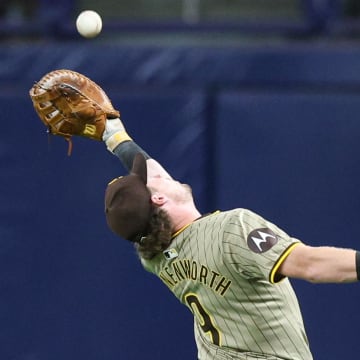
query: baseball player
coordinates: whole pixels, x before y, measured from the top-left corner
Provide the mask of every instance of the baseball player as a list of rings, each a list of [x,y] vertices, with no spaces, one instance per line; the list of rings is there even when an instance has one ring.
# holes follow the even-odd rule
[[[297,278],[316,283],[326,282],[333,283],[354,282],[360,280],[360,251],[330,247],[312,247],[289,235],[275,225],[250,210],[239,208],[228,211],[201,214],[196,207],[190,187],[177,181],[129,136],[120,118],[110,109],[111,116],[104,117],[100,135],[108,150],[119,158],[130,174],[110,181],[105,194],[105,212],[108,225],[115,234],[134,243],[144,268],[157,276],[194,315],[194,330],[199,360],[230,359],[311,360],[312,356],[297,298],[288,278]],[[45,95],[57,82],[52,77],[31,93],[34,104],[41,118],[52,131],[69,138],[72,134],[96,138],[93,122],[83,127],[75,126],[77,132],[70,132],[66,135],[58,118],[65,118],[68,123],[71,116],[65,111],[57,109],[54,116],[49,116],[52,107],[61,106],[67,101],[74,101],[80,90],[75,94],[69,94],[79,82],[85,89],[84,79],[74,81],[71,86],[63,85],[66,74],[61,78],[62,86],[56,88],[57,94]],[[54,100],[59,94],[59,89],[67,89],[58,105]],[[81,101],[81,111],[86,113],[86,122],[94,111],[84,111],[87,107]],[[70,111],[75,113],[74,122],[79,125],[79,111],[75,112],[74,105]],[[71,126],[66,123],[67,132]],[[41,100],[45,105],[37,104]],[[44,107],[46,115],[42,115]]]
[[[240,209],[201,215],[195,206],[190,187],[176,181],[153,159],[128,136],[121,120],[107,120],[103,139],[112,153],[118,157],[131,174],[114,180],[107,187],[105,198],[107,220],[110,228],[121,237],[134,242],[145,269],[157,275],[179,300],[194,313],[194,328],[199,360],[220,359],[275,359],[308,360],[312,358],[297,298],[288,278],[293,277],[315,282],[349,282],[358,280],[360,254],[353,250],[324,247],[315,248],[304,244],[299,240],[290,236],[273,224],[249,210]]]

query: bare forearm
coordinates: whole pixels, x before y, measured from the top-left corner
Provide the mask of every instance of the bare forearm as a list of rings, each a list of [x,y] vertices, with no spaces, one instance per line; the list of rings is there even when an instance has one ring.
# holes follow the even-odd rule
[[[354,250],[329,247],[322,247],[318,248],[315,248],[314,255],[314,260],[315,264],[313,274],[313,282],[350,282],[357,281],[356,262],[356,253]]]
[[[356,260],[356,251],[351,249],[345,249],[325,246],[321,247],[312,247],[304,245],[300,245],[295,247],[291,253],[279,269],[280,273],[286,276],[303,279],[315,283],[333,283],[354,282],[358,280]]]

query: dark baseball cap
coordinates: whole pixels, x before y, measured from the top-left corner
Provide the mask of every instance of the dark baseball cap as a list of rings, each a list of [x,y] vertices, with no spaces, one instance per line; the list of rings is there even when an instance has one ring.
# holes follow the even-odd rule
[[[129,175],[117,178],[109,183],[105,192],[105,211],[107,223],[110,228],[114,233],[123,238],[135,242],[140,241],[141,237],[147,235],[152,208],[150,191],[147,187],[147,174],[146,159],[141,153],[137,153],[134,159],[132,168]]]

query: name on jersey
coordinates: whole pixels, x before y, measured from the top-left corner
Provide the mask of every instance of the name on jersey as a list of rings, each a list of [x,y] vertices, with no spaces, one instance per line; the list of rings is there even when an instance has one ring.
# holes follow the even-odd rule
[[[171,289],[183,281],[195,281],[200,283],[209,288],[219,295],[224,296],[231,284],[231,281],[224,276],[215,271],[210,269],[206,266],[195,261],[184,259],[179,259],[174,261],[167,266],[160,272],[159,276],[166,285]]]

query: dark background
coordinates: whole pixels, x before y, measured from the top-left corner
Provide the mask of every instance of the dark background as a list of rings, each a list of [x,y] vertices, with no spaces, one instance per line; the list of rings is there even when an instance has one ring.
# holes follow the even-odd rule
[[[65,68],[85,73],[105,89],[133,138],[176,177],[192,185],[201,212],[243,206],[257,212],[307,244],[359,248],[360,178],[360,54],[358,9],[355,2],[323,1],[319,9],[312,1],[247,2],[243,1],[202,2],[196,9],[160,1],[153,2],[64,2],[41,1],[32,3],[17,1],[3,2],[0,26],[0,105],[2,118],[0,141],[0,360],[35,360],[196,359],[196,350],[192,332],[192,316],[155,277],[143,270],[131,245],[113,235],[105,225],[103,195],[108,180],[125,173],[119,161],[108,152],[103,143],[80,138],[73,138],[73,154],[68,158],[66,141],[60,137],[48,137],[44,126],[35,114],[28,92],[33,83],[50,70]],[[318,360],[356,359],[360,353],[359,332],[359,284],[316,285],[294,280],[314,356]],[[104,31],[91,41],[76,34],[73,21],[79,11],[88,7],[103,14]]]

